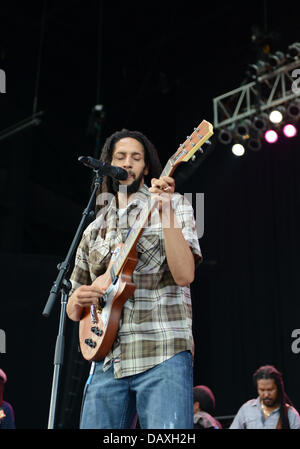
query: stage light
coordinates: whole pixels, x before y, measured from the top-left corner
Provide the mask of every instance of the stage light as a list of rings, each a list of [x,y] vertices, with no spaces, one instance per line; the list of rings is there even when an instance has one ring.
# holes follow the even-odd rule
[[[261,149],[262,143],[261,145],[261,140],[259,138],[251,137],[250,137],[247,143],[247,147],[252,151],[258,151]]]
[[[226,145],[230,143],[232,140],[232,132],[228,129],[223,129],[222,131],[221,129],[218,135],[218,138],[221,143]]]
[[[251,64],[249,65],[247,71],[248,75],[249,75],[253,78],[257,76],[261,75],[265,72],[266,72],[269,66],[269,65],[267,62],[260,60],[253,64]]]
[[[271,111],[269,115],[269,119],[272,123],[277,124],[281,123],[284,117],[285,112],[285,108],[282,106],[280,106],[275,109]]]
[[[297,133],[297,128],[292,124],[286,124],[283,128],[283,132],[285,136],[289,138],[294,137]]]
[[[243,145],[239,143],[237,143],[232,146],[232,152],[234,155],[239,157],[244,155],[245,151],[245,149]]]
[[[299,42],[295,42],[288,47],[288,51],[287,56],[289,59],[298,59],[300,55],[300,44]]]
[[[265,133],[264,136],[265,140],[269,143],[275,143],[278,139],[278,135],[276,131],[272,129],[268,129]]]
[[[287,115],[293,119],[298,119],[300,116],[300,101],[298,100],[296,100],[289,104],[289,105],[287,108]]]
[[[235,129],[236,134],[240,137],[244,138],[248,136],[250,132],[250,128],[252,124],[251,121],[252,120],[246,119],[238,124]]]
[[[275,110],[270,113],[269,118],[272,123],[277,124],[281,122],[283,118],[283,116],[281,112],[277,110]]]
[[[269,55],[269,61],[272,67],[275,68],[280,66],[285,63],[285,59],[286,61],[284,53],[280,51],[277,51],[273,54]]]
[[[257,130],[258,131],[264,131],[266,128],[267,130],[268,121],[269,119],[267,114],[265,113],[263,113],[258,116],[254,118],[253,123],[253,128]]]

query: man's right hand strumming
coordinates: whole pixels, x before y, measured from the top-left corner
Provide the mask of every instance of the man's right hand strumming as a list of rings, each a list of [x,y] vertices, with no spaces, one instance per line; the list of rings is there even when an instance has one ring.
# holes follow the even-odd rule
[[[74,321],[79,321],[81,318],[83,309],[92,305],[98,305],[100,296],[101,298],[105,292],[105,290],[92,285],[82,285],[74,291],[72,295],[69,298],[67,305],[66,311],[69,318]]]

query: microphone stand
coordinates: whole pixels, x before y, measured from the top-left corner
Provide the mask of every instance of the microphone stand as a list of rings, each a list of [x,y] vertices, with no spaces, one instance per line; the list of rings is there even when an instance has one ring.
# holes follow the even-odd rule
[[[36,126],[40,125],[41,121],[41,119],[37,117],[43,115],[43,111],[39,112],[34,114],[26,119],[23,120],[9,127],[4,130],[0,131],[0,140],[2,140],[10,136],[22,131],[27,128],[31,126]]]
[[[69,293],[72,287],[70,280],[65,277],[70,267],[70,261],[78,245],[83,232],[86,226],[87,217],[91,214],[93,205],[98,187],[101,188],[103,176],[98,170],[94,170],[96,177],[93,190],[87,206],[83,211],[81,220],[66,257],[64,261],[57,266],[59,273],[52,287],[45,307],[43,311],[43,316],[48,317],[55,302],[59,292],[61,293],[61,309],[60,314],[59,329],[56,342],[54,361],[54,368],[48,424],[48,429],[54,429],[56,409],[61,368],[63,364],[64,349],[65,343],[64,333],[66,318],[66,309]]]

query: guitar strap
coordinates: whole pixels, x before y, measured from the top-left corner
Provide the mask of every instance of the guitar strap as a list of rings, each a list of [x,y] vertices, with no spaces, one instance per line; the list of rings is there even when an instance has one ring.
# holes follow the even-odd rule
[[[281,423],[281,419],[279,415],[278,421],[276,427],[276,429],[281,429],[282,427]]]

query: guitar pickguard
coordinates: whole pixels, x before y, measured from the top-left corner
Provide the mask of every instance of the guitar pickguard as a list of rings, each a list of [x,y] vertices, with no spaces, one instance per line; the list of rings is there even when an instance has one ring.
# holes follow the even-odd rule
[[[106,327],[108,322],[109,317],[113,299],[116,295],[119,289],[120,282],[119,278],[116,278],[115,282],[111,284],[104,294],[100,299],[105,303],[103,307],[94,305],[90,307],[91,322],[94,324],[98,324],[99,318],[103,321],[103,326]]]

